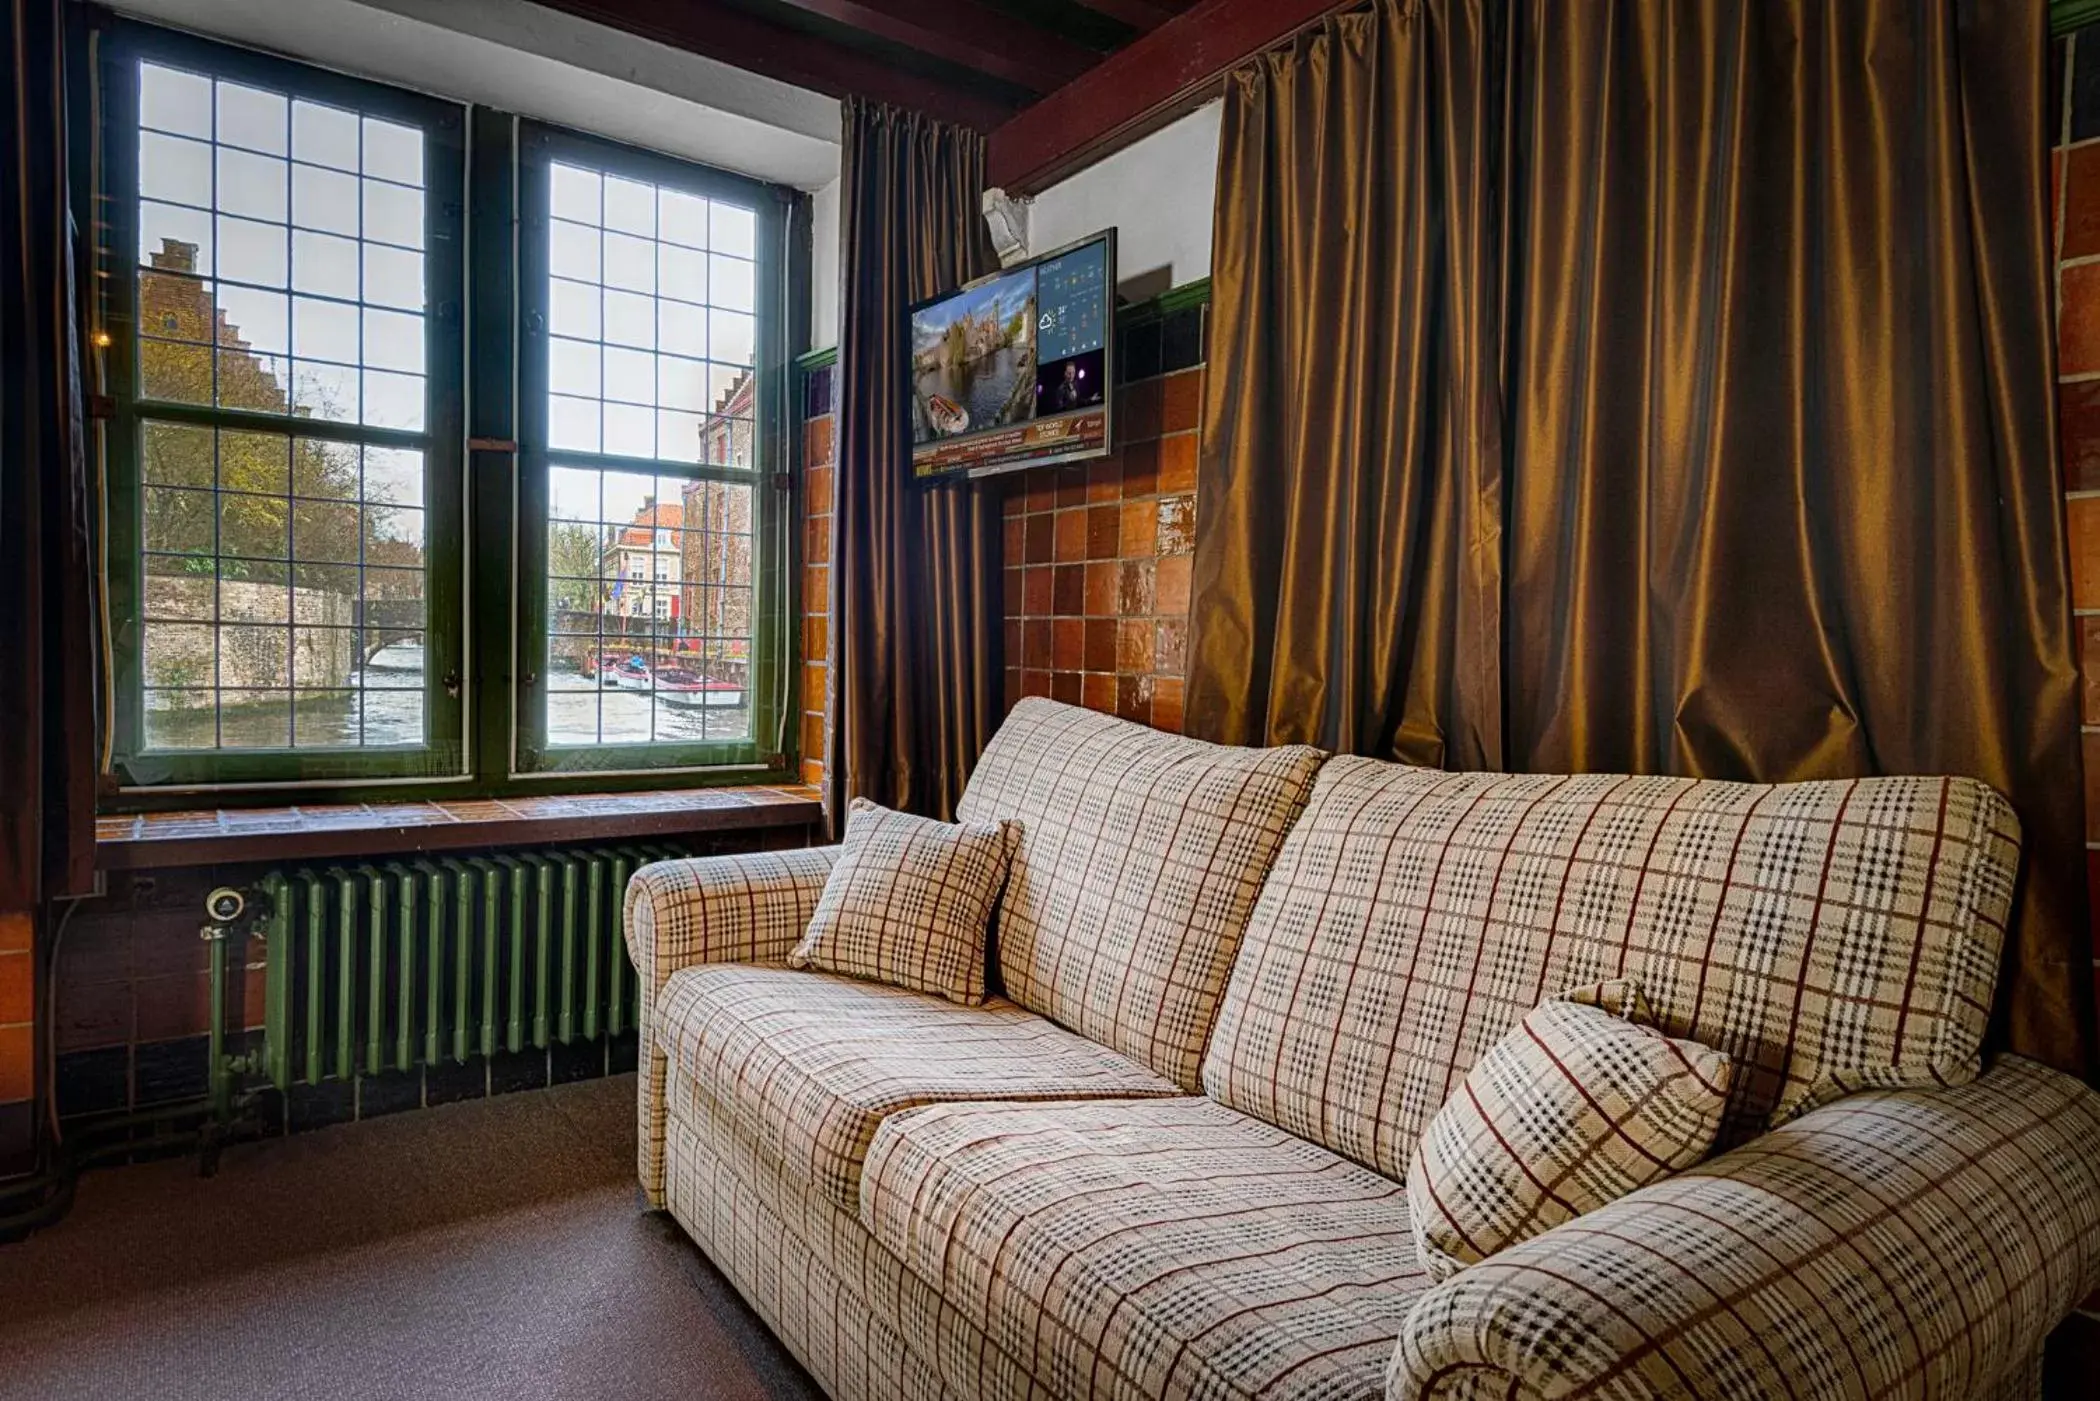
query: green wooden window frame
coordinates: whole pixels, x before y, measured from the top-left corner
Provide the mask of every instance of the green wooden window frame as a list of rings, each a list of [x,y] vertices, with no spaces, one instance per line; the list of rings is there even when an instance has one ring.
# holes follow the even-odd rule
[[[792,622],[788,589],[794,550],[794,501],[786,427],[792,302],[788,237],[791,200],[773,185],[532,122],[519,122],[517,167],[518,443],[518,524],[514,583],[516,640],[515,778],[703,771],[747,780],[753,770],[781,773],[788,765]],[[751,209],[756,229],[753,461],[744,467],[551,448],[549,426],[550,336],[550,172],[555,164],[573,165]],[[751,724],[747,737],[566,744],[548,729],[550,606],[548,556],[551,472],[562,468],[653,474],[683,483],[719,482],[750,489],[752,571],[746,693]]]
[[[108,516],[107,536],[115,712],[113,759],[120,786],[140,791],[255,786],[322,787],[437,778],[464,774],[463,454],[465,107],[147,25],[112,20],[95,31],[95,96],[102,110],[95,178],[104,232],[96,250],[101,303],[96,309],[101,378],[110,407],[105,433]],[[423,135],[425,402],[421,432],[321,421],[299,415],[148,399],[140,392],[137,344],[140,285],[139,65],[145,61],[419,128]],[[147,744],[145,709],[144,442],[149,424],[230,432],[256,432],[365,448],[410,448],[423,453],[424,680],[422,689],[423,743],[352,748],[154,749]],[[284,569],[297,568],[290,546]],[[287,495],[288,524],[297,511]]]

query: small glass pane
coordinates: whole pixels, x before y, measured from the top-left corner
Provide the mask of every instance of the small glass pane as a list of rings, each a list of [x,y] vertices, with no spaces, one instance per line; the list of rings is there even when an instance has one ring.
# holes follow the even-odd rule
[[[279,355],[290,351],[289,301],[285,293],[220,283],[216,297],[218,310],[217,339],[220,346],[233,346],[267,355]]]
[[[223,212],[266,221],[282,222],[286,219],[288,166],[284,160],[220,146],[217,152],[216,208]]]
[[[424,533],[424,510],[417,508],[370,505],[364,510],[366,564],[420,565]]]
[[[755,257],[755,242],[756,238],[755,215],[752,210],[713,201],[711,208],[709,247],[717,253],[727,253],[746,258]]]
[[[363,499],[369,502],[421,507],[425,499],[423,453],[416,450],[369,447],[364,450]]]
[[[208,140],[211,135],[211,81],[204,77],[151,63],[141,63],[140,68],[140,119],[143,126]]]
[[[287,286],[289,269],[286,228],[282,225],[247,220],[221,215],[217,221],[217,242],[225,261],[228,277],[245,283],[280,288]]]
[[[363,120],[363,174],[412,186],[423,184],[423,133],[418,129],[367,116]]]
[[[661,300],[657,303],[659,344],[663,350],[690,357],[704,357],[707,349],[707,310],[703,307],[675,301]]]
[[[238,624],[226,624],[219,628],[221,687],[283,687],[290,683],[290,631],[287,627]]]
[[[207,622],[201,625],[178,623],[148,623],[143,630],[143,664],[145,684],[155,687],[207,687],[214,684],[217,661],[217,629]]]
[[[291,235],[292,263],[291,287],[298,292],[354,300],[359,297],[359,245],[355,240],[296,229]]]
[[[213,285],[194,278],[163,273],[146,272],[139,277],[140,328],[143,333],[162,339],[208,342],[213,337],[216,321]]]
[[[290,439],[280,434],[221,429],[217,439],[218,461],[217,483],[222,490],[282,496],[289,491]]]
[[[213,690],[147,690],[144,699],[145,738],[147,747],[154,750],[208,749],[217,745],[217,695]]]
[[[654,238],[656,231],[656,189],[653,185],[607,175],[604,179],[604,226],[609,230],[616,230],[646,239]]]
[[[600,447],[600,405],[596,400],[552,395],[549,406],[549,446],[558,450],[597,452]]]
[[[364,273],[363,298],[369,303],[415,311],[421,311],[425,305],[423,253],[376,244],[364,245]]]
[[[666,296],[697,303],[706,301],[707,254],[669,244],[660,244],[657,249],[660,290]]]
[[[350,624],[355,615],[354,599],[329,594],[312,597],[309,607],[302,609],[301,626],[293,628],[291,645],[294,689],[302,690],[334,691],[353,677],[362,660],[360,632]],[[321,615],[340,618],[341,622],[321,623]],[[301,697],[302,707],[310,702],[310,697]]]
[[[698,464],[702,459],[702,418],[698,414],[665,409],[658,412],[657,449],[659,457],[664,460]]]
[[[659,357],[657,366],[658,376],[657,401],[662,406],[694,412],[699,412],[711,408],[707,395],[707,365],[701,361],[664,355]]]
[[[292,591],[285,581],[250,576],[257,571],[253,562],[237,559],[221,559],[222,572],[218,585],[218,618],[223,623],[264,624],[290,624],[292,609]]]
[[[549,223],[549,268],[551,276],[590,282],[599,281],[601,267],[601,233],[595,228],[556,219]]]
[[[281,496],[254,495],[222,490],[219,496],[219,531],[217,547],[219,555],[258,560],[284,559],[289,557],[292,505],[288,498]],[[242,577],[243,571],[234,570],[234,577]],[[222,574],[228,572],[222,562]]]
[[[368,746],[421,744],[425,738],[425,697],[422,689],[373,689],[364,695],[364,743]],[[393,649],[395,655],[413,658],[418,676],[421,668],[422,647],[402,643]]]
[[[360,422],[362,401],[359,371],[351,366],[296,359],[293,363],[293,401],[295,409],[321,421],[351,423]]]
[[[330,167],[354,173],[359,167],[359,133],[357,117],[352,113],[302,100],[292,102],[292,155],[296,160]]]
[[[285,387],[291,380],[290,362],[277,356],[258,355],[244,349],[222,349],[216,355],[216,400],[220,406],[266,413],[285,413],[290,405]]]
[[[155,566],[186,565],[192,562],[165,556],[147,556],[141,614],[148,621],[209,622],[214,619],[217,602],[217,580],[200,572],[165,572]],[[208,561],[196,561],[199,568],[208,565]]]
[[[281,95],[221,80],[217,84],[217,140],[223,145],[239,147],[273,156],[285,156],[288,150],[287,99]]]
[[[601,335],[600,292],[596,286],[554,278],[550,285],[549,331],[555,335],[595,340]]]
[[[291,503],[292,545],[295,557],[302,563],[358,563],[361,558],[361,510],[355,503],[299,500]]]
[[[709,313],[709,357],[714,361],[740,365],[753,364],[755,344],[755,318],[749,315],[712,308]]]
[[[651,350],[655,344],[655,299],[633,293],[608,289],[603,295],[605,326],[603,338],[606,342]]]
[[[367,566],[365,573],[365,601],[364,624],[367,628],[387,631],[420,630],[424,625],[425,576],[420,569]]]
[[[210,276],[215,268],[213,217],[207,211],[142,200],[140,207],[139,266]]]
[[[338,302],[295,296],[292,300],[292,351],[303,360],[315,359],[355,365],[359,360],[360,336],[360,315],[357,307]]]
[[[609,346],[604,351],[604,399],[645,405],[654,403],[656,372],[656,357],[648,352]]]
[[[610,455],[641,457],[654,457],[654,414],[650,408],[633,405],[609,403],[604,406],[604,452]]]
[[[212,430],[206,427],[147,421],[142,424],[142,475],[144,481],[155,484],[207,488],[215,485],[214,440]]]
[[[291,695],[285,690],[244,689],[239,691],[222,690],[220,697],[219,740],[221,747],[232,749],[269,749],[289,747],[291,732]]]
[[[327,690],[300,690],[294,701],[294,721],[292,743],[294,748],[331,748],[355,746],[362,742],[358,693],[350,690],[331,689]],[[297,677],[302,688],[305,683],[304,674]]]
[[[347,564],[313,564],[301,563],[295,566],[294,580],[301,597],[301,621],[347,625],[354,617],[354,607],[361,597],[360,567]]]
[[[292,445],[290,494],[311,499],[357,500],[362,492],[359,465],[359,448],[353,444],[301,438]]]
[[[367,307],[363,313],[363,363],[369,366],[420,375],[425,369],[424,318],[420,315]]]
[[[750,312],[755,310],[755,264],[744,259],[715,255],[710,257],[710,294],[708,299],[711,305],[729,310]]]
[[[207,347],[165,341],[141,339],[138,347],[140,395],[146,399],[195,404],[211,404],[213,391],[212,351]]]
[[[668,242],[694,248],[705,248],[707,244],[708,202],[700,197],[666,189],[658,191],[658,209],[660,237]]]
[[[209,556],[214,550],[216,538],[215,499],[210,492],[148,486],[142,492],[141,515],[145,548],[150,551],[191,556]]]
[[[293,223],[303,228],[354,237],[359,233],[358,181],[354,177],[335,171],[304,165],[293,166],[291,214]]]
[[[555,162],[550,168],[550,211],[555,217],[595,225],[601,222],[601,178],[597,173]]]
[[[201,142],[144,130],[139,138],[139,194],[142,199],[163,200],[205,208],[212,207],[213,171],[210,145]]]
[[[420,432],[424,428],[426,385],[422,376],[367,369],[363,376],[362,422],[368,425]]]
[[[621,233],[607,232],[604,236],[604,284],[644,293],[654,292],[656,279],[655,246],[652,241]]]
[[[363,198],[363,238],[411,248],[423,248],[423,197],[421,191],[367,179],[362,182]]]
[[[549,344],[549,387],[554,394],[597,397],[602,390],[600,350],[595,343],[557,338],[551,338]]]

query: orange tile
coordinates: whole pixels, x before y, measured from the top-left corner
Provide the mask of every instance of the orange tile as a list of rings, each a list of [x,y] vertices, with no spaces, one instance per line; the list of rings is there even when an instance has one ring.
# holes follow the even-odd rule
[[[9,911],[0,913],[0,952],[27,951],[33,947],[33,917],[27,912]]]
[[[1020,562],[1024,558],[1026,530],[1024,518],[1017,515],[1004,517],[1002,537],[1003,558],[1009,562]]]
[[[1155,611],[1156,585],[1155,562],[1151,560],[1123,561],[1118,584],[1117,612],[1125,616],[1149,615]]]
[[[32,1022],[34,1018],[34,998],[32,988],[32,956],[27,952],[0,953],[0,1025]]]
[[[1085,577],[1088,566],[1083,564],[1061,564],[1055,567],[1052,611],[1059,616],[1081,616],[1084,612],[1084,593]]]
[[[2062,268],[2060,278],[2059,337],[2059,372],[2064,375],[2100,372],[2100,262]]]
[[[830,526],[831,518],[827,516],[807,521],[805,525],[805,561],[814,564],[828,564],[830,560],[831,531]]]
[[[1115,431],[1122,442],[1129,444],[1159,437],[1161,417],[1161,380],[1151,379],[1124,386],[1118,403]]]
[[[806,786],[821,787],[824,782],[824,769],[821,761],[814,757],[804,757],[801,761],[801,780]]]
[[[1152,671],[1156,647],[1155,631],[1152,619],[1119,619],[1117,631],[1116,670],[1121,673],[1144,674]]]
[[[1088,465],[1086,469],[1087,478],[1086,499],[1090,502],[1112,501],[1122,495],[1122,477],[1120,461],[1113,454]]]
[[[1054,567],[1046,565],[1034,565],[1026,570],[1023,592],[1023,615],[1031,617],[1049,616],[1054,606]]]
[[[1185,671],[1188,624],[1186,618],[1163,618],[1157,621],[1154,670],[1165,675],[1179,676]]]
[[[1073,562],[1089,558],[1089,508],[1080,507],[1058,512],[1055,516],[1055,546],[1053,558],[1060,562]]]
[[[804,655],[811,656],[827,655],[829,638],[828,619],[822,616],[811,616],[804,619]]]
[[[1086,544],[1086,558],[1092,560],[1111,559],[1117,556],[1120,543],[1120,522],[1121,512],[1119,506],[1103,504],[1089,507],[1087,511]]]
[[[1089,616],[1109,616],[1116,612],[1117,596],[1120,567],[1116,561],[1092,561],[1085,566],[1083,613]]]
[[[1004,615],[1008,617],[1018,617],[1025,611],[1024,586],[1025,571],[1021,568],[1009,567],[1003,570],[1002,602]]]
[[[2050,188],[2049,192],[2052,241],[2050,247],[2056,247],[2055,235],[2059,230],[2062,205],[2062,181],[2064,152],[2062,148],[2053,148],[2050,153]]]
[[[1054,629],[1052,620],[1047,618],[1031,618],[1024,623],[1021,662],[1025,669],[1046,671],[1051,667],[1054,654]]]
[[[1155,676],[1151,708],[1151,724],[1156,728],[1178,733],[1182,731],[1184,722],[1184,683],[1179,677]]]
[[[828,415],[805,422],[805,463],[814,466],[830,466],[833,462],[834,434],[834,419]]]
[[[1188,612],[1190,601],[1191,567],[1192,555],[1184,554],[1161,558],[1157,562],[1155,611],[1164,616],[1182,616]]]
[[[1024,546],[1021,559],[1030,564],[1044,563],[1053,559],[1056,553],[1055,544],[1056,518],[1049,514],[1031,514],[1025,518]]]
[[[1024,670],[1022,677],[1022,693],[1027,696],[1036,697],[1046,697],[1050,695],[1050,673],[1045,670]]]
[[[1084,504],[1089,500],[1087,472],[1085,466],[1074,464],[1056,468],[1056,502],[1059,508]]]
[[[1007,617],[1002,624],[1002,641],[1005,664],[1010,668],[1018,668],[1022,653],[1022,623],[1018,618]]]
[[[835,473],[832,467],[811,467],[806,474],[805,499],[805,512],[810,515],[828,514],[832,510]]]
[[[804,714],[801,728],[801,743],[802,753],[806,755],[822,754],[824,747],[824,726],[821,716]]]
[[[1076,671],[1058,671],[1051,674],[1051,697],[1062,703],[1073,705],[1081,704],[1082,697],[1082,674]]]
[[[1081,702],[1086,708],[1102,713],[1115,713],[1117,677],[1111,672],[1090,672],[1084,673]]]
[[[1056,507],[1056,468],[1040,468],[1026,473],[1022,479],[1026,484],[1024,500],[1026,511],[1031,514],[1050,511]]]
[[[1197,485],[1197,465],[1200,437],[1192,432],[1159,439],[1157,490],[1164,494],[1193,492]]]
[[[829,565],[824,565],[807,566],[804,571],[804,584],[803,605],[805,613],[820,614],[828,612],[829,602]]]
[[[2074,620],[2079,647],[2082,679],[2081,694],[2083,723],[2100,726],[2100,617],[2082,616]],[[2100,893],[2100,886],[2094,886],[2096,893]],[[2100,902],[2096,902],[2096,910],[2100,910]]]
[[[1122,503],[1118,554],[1125,558],[1145,558],[1155,553],[1157,532],[1155,506],[1151,498]]]
[[[30,1099],[34,1092],[34,1052],[33,1029],[26,1025],[0,1028],[0,1104]]]
[[[1117,692],[1116,715],[1140,724],[1149,724],[1151,716],[1152,678],[1148,675],[1126,675],[1117,676]]]
[[[1168,376],[1162,380],[1160,426],[1162,436],[1197,429],[1200,420],[1203,370],[1191,369]]]
[[[1162,556],[1188,553],[1193,550],[1194,512],[1194,498],[1190,496],[1159,497],[1157,504],[1157,552]]]
[[[2061,453],[2064,469],[2064,485],[2067,490],[2100,490],[2100,381],[2081,381],[2061,384],[2058,391]]]
[[[1051,665],[1058,671],[1078,672],[1082,667],[1085,654],[1085,621],[1078,617],[1059,617],[1054,620],[1053,643]]]
[[[1117,619],[1091,618],[1085,621],[1083,664],[1085,671],[1112,672],[1116,669],[1117,649]]]
[[[2088,144],[2070,150],[2063,180],[2062,203],[2063,226],[2061,256],[2066,259],[2100,255],[2100,144]]]
[[[2074,497],[2066,501],[2073,607],[2080,609],[2100,609],[2100,497]]]
[[[1123,450],[1123,497],[1127,499],[1149,496],[1159,490],[1161,440],[1149,439],[1142,442],[1126,444]]]
[[[2085,827],[2087,842],[2100,842],[2100,734],[2088,731],[2082,733],[2083,762],[2085,773]]]
[[[805,661],[802,670],[802,707],[805,712],[821,712],[825,709],[828,666],[822,661]]]

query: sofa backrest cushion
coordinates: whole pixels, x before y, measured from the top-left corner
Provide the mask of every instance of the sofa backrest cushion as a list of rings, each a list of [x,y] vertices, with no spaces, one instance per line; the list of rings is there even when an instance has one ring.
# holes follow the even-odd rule
[[[1456,774],[1342,757],[1327,763],[1250,919],[1203,1070],[1212,1097],[1399,1178],[1425,1126],[1481,1054],[1546,996],[1616,977],[1638,982],[1666,1033],[1725,1052],[1736,1068],[1719,1142],[1725,1148],[1852,1088],[1962,1082],[1977,1073],[2017,862],[2019,829],[2009,806],[1986,785],[1967,779],[1885,778],[1769,786],[1655,777]]]
[[[1041,698],[1022,699],[987,746],[957,810],[965,822],[1010,821],[1019,829],[995,931],[997,964],[1007,997],[1194,1089],[1215,1011],[1250,911],[1285,835],[1302,810],[1323,754],[1305,746],[1250,750],[1207,744]]]

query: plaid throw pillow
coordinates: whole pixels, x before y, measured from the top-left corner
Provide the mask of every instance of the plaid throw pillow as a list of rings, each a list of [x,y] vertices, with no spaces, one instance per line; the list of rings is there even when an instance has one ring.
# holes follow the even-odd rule
[[[948,824],[897,812],[857,797],[850,805],[844,842],[804,935],[787,960],[790,967],[843,974],[931,994],[972,1007],[985,1001],[985,950],[988,923],[1003,883],[1009,859],[1008,827],[1003,823]]]
[[[1441,1280],[1506,1248],[1702,1160],[1714,1145],[1732,1077],[1729,1057],[1695,1042],[1673,1039],[1642,1023],[1652,1016],[1637,986],[1619,979],[1543,1002],[1483,1055],[1427,1128],[1407,1175],[1407,1189],[1417,1245],[1426,1271]]]

